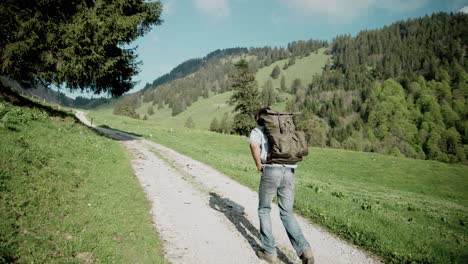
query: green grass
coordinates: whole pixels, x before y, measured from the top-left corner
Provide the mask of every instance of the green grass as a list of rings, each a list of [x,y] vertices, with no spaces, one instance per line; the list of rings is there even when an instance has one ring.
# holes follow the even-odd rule
[[[317,53],[318,54],[312,53],[306,57],[300,58],[296,58],[296,62],[294,65],[287,67],[289,68],[283,71],[283,65],[289,61],[289,59],[282,60],[275,62],[269,66],[259,69],[256,75],[256,79],[260,87],[269,79],[272,79],[274,88],[275,87],[279,89],[280,85],[281,75],[285,76],[286,85],[289,89],[294,79],[301,79],[303,85],[305,85],[311,82],[312,78],[315,74],[320,74],[328,59],[331,59],[331,56],[324,54],[325,48],[321,48]],[[270,74],[275,66],[279,66],[281,70],[280,76],[276,79],[271,78]]]
[[[77,122],[75,118],[63,113],[59,116],[40,110],[26,106],[19,107],[7,102],[0,94],[0,263],[10,262],[21,263],[92,263],[87,261],[98,263],[165,263],[162,251],[162,246],[152,222],[149,203],[134,174],[130,164],[130,158],[121,144],[98,134]]]
[[[225,113],[231,113],[233,108],[227,103],[232,93],[230,92],[215,95],[208,98],[201,98],[196,102],[195,102],[185,111],[176,116],[171,116],[172,110],[169,108],[157,109],[157,105],[153,107],[155,114],[153,115],[147,115],[149,122],[150,121],[166,127],[183,128],[187,119],[191,116],[197,128],[207,130],[208,130],[211,122],[215,116],[220,121],[223,117]],[[136,110],[142,118],[146,113],[147,114],[148,108],[153,103],[146,103]],[[102,112],[108,116],[113,112]]]
[[[467,224],[468,220],[468,167],[458,164],[450,164],[366,153],[332,149],[311,148],[309,156],[299,164],[295,207],[298,212],[313,222],[318,223],[338,235],[379,255],[384,261],[392,263],[465,263],[468,258]],[[259,177],[250,155],[247,138],[237,136],[216,134],[207,131],[165,128],[150,123],[128,118],[106,117],[94,112],[95,119],[100,123],[123,130],[144,135],[148,138],[212,166],[230,177],[254,190],[258,189]]]

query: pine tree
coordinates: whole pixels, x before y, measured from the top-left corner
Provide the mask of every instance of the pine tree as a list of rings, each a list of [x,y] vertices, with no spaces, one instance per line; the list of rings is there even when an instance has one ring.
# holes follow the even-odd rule
[[[234,110],[236,114],[234,117],[233,131],[238,134],[243,135],[247,135],[256,126],[253,116],[256,110],[261,106],[258,97],[258,91],[257,84],[255,80],[255,75],[249,71],[248,64],[245,59],[241,59],[238,63],[235,64],[236,72],[231,77],[231,82],[233,93],[229,101],[231,105],[234,105]]]
[[[125,48],[129,43],[148,32],[152,26],[161,24],[162,5],[160,1],[155,2],[122,0],[116,1],[94,0],[77,0],[71,1],[49,0],[21,1],[11,0],[2,0],[0,8],[0,16],[3,20],[0,24],[0,75],[7,76],[18,81],[25,87],[35,86],[38,82],[58,85],[65,84],[70,89],[88,89],[97,93],[106,92],[118,96],[133,88],[134,84],[132,77],[138,73],[138,64],[136,50],[132,48]]]
[[[280,89],[282,92],[286,92],[287,88],[286,85],[285,76],[283,75],[281,76],[280,85]]]
[[[220,129],[218,121],[216,117],[214,117],[210,124],[209,130],[215,132],[219,132]]]
[[[192,129],[195,128],[195,123],[191,116],[186,120],[186,121],[184,125],[185,129],[186,128]]]
[[[219,124],[219,132],[222,133],[226,134],[230,134],[232,130],[231,124],[230,117],[228,113],[225,113],[220,123]]]
[[[154,114],[154,110],[152,106],[149,106],[147,113],[147,114],[151,116],[152,115]]]
[[[265,83],[262,89],[262,91],[260,95],[260,99],[263,107],[274,105],[276,98],[273,86],[271,79],[268,79]]]
[[[270,75],[273,79],[277,79],[279,76],[281,72],[281,71],[278,65],[276,65],[273,69]]]
[[[297,91],[302,85],[302,84],[301,80],[296,78],[291,85],[291,90],[290,88],[291,93],[295,94]]]

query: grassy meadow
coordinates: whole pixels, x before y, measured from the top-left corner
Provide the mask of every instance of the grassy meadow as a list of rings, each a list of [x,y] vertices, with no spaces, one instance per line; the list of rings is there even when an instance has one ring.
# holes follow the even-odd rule
[[[294,80],[296,78],[301,80],[302,84],[306,84],[311,83],[312,79],[315,74],[320,74],[329,59],[331,60],[331,56],[324,53],[327,48],[321,48],[316,53],[312,53],[308,56],[300,58],[298,56],[295,63],[284,70],[283,66],[288,63],[289,59],[279,60],[266,67],[259,69],[256,75],[256,79],[260,87],[269,79],[271,79],[270,75],[273,70],[274,66],[279,66],[281,70],[280,76],[276,79],[272,79],[273,86],[279,90],[281,77],[283,75],[285,79],[286,86],[289,88]]]
[[[380,256],[386,263],[466,263],[468,256],[467,226],[468,218],[468,167],[460,164],[450,164],[374,154],[322,148],[310,148],[310,153],[300,165],[297,174],[295,210],[313,222],[318,223],[338,235]],[[195,159],[210,165],[239,182],[255,190],[258,188],[259,177],[250,155],[247,138],[238,136],[217,134],[209,131],[166,128],[154,123],[104,114],[98,111],[89,113],[97,124],[102,124],[122,130],[141,134],[149,139],[174,149]]]
[[[199,100],[195,102],[185,111],[175,116],[171,116],[172,110],[169,108],[157,109],[157,105],[153,107],[155,114],[153,115],[147,115],[149,121],[155,122],[162,126],[183,128],[188,118],[191,117],[196,125],[196,128],[208,130],[211,122],[215,116],[220,121],[227,112],[229,115],[234,108],[227,103],[233,92],[227,92],[220,94],[214,95],[208,98],[199,98]],[[145,103],[135,111],[142,117],[148,112],[148,107],[152,105],[151,101],[150,103]]]
[[[166,263],[163,256],[161,243],[153,225],[150,212],[151,208],[131,168],[129,156],[121,144],[98,134],[80,123],[71,115],[22,99],[13,104],[0,94],[0,263]]]

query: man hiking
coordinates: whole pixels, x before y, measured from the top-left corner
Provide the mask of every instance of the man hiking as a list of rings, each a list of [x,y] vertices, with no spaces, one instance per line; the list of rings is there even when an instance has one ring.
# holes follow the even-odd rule
[[[262,172],[259,190],[259,203],[258,212],[260,223],[260,234],[263,250],[257,251],[257,256],[262,259],[270,263],[277,263],[277,255],[275,245],[275,241],[273,236],[270,215],[272,200],[276,193],[278,197],[278,204],[280,212],[280,217],[284,226],[290,241],[296,252],[304,264],[314,263],[312,251],[309,244],[305,238],[294,216],[293,210],[295,186],[295,171],[297,167],[296,163],[286,162],[276,162],[270,159],[272,146],[269,142],[269,136],[272,141],[272,135],[268,133],[265,123],[265,119],[260,116],[267,113],[271,109],[267,108],[261,108],[255,116],[258,127],[254,128],[251,133],[249,142],[252,155],[258,171]],[[280,117],[276,118],[279,122]]]

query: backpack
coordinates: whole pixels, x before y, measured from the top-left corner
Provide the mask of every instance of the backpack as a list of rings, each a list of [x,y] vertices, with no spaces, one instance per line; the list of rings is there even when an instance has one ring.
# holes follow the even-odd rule
[[[259,122],[264,124],[267,137],[268,137],[270,150],[268,154],[267,161],[268,164],[294,164],[297,162],[302,160],[303,156],[308,155],[308,147],[304,132],[296,130],[296,127],[294,119],[294,113],[284,112],[279,112],[272,110],[268,107],[263,109],[259,112]]]

